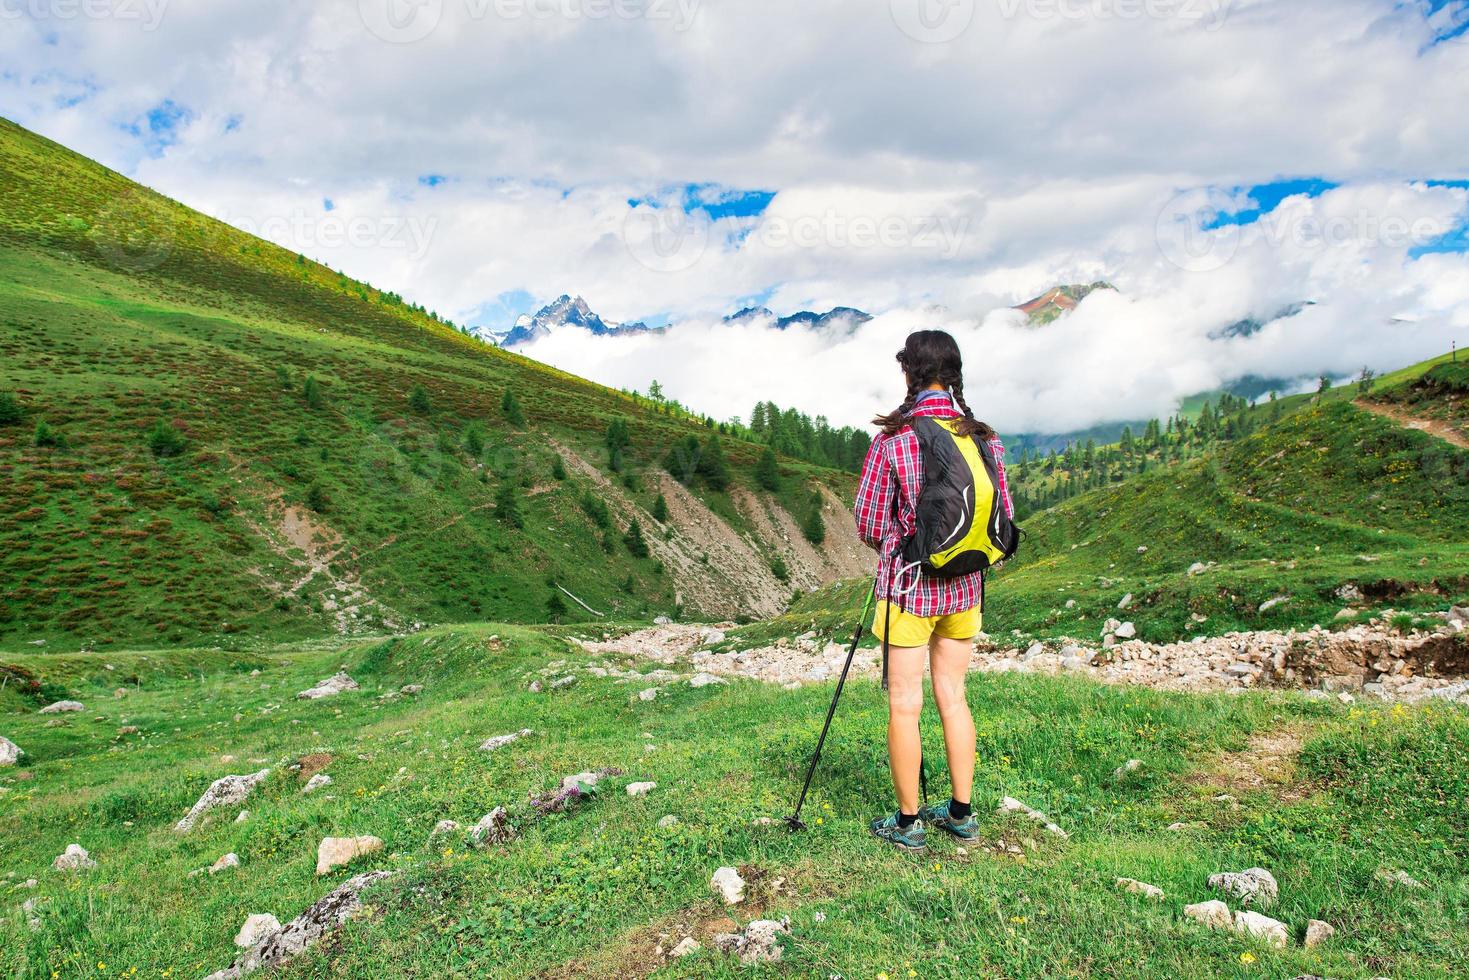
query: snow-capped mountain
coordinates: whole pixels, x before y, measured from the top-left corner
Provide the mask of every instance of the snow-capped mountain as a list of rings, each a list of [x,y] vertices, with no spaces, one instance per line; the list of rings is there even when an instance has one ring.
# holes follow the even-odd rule
[[[774,312],[765,307],[747,307],[724,318],[725,323],[741,323],[768,319],[777,329],[783,330],[795,326],[823,329],[835,326],[850,329],[872,319],[871,315],[857,309],[846,307],[837,307],[825,313],[802,311],[779,318]]]
[[[512,329],[500,334],[482,329],[475,332],[483,338],[508,348],[530,343],[565,328],[582,329],[595,336],[612,335],[629,335],[649,332],[651,328],[642,322],[620,323],[606,321],[592,310],[581,296],[563,295],[533,315],[521,315]]]

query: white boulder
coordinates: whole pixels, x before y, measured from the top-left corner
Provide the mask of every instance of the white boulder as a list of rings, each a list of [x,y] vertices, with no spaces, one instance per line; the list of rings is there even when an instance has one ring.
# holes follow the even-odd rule
[[[270,770],[266,768],[250,775],[231,775],[223,777],[211,784],[185,817],[176,824],[175,829],[180,832],[189,832],[208,811],[216,808],[235,805],[244,801],[258,785],[266,779]]]
[[[346,838],[328,837],[319,844],[316,873],[322,875],[347,864],[359,857],[379,851],[383,848],[383,840],[374,836],[366,835]]]
[[[248,949],[268,936],[277,933],[281,930],[281,925],[274,915],[267,913],[250,915],[247,919],[234,940],[235,945]]]
[[[718,869],[711,878],[710,887],[721,896],[726,905],[733,905],[738,904],[744,900],[746,883],[736,868],[727,866]]]
[[[20,749],[15,743],[4,737],[0,737],[0,766],[14,766],[18,764],[20,756],[25,754],[24,750]]]
[[[72,700],[63,700],[51,704],[40,709],[39,713],[44,714],[72,713],[84,711],[85,707],[82,703]]]
[[[86,850],[77,843],[72,843],[67,846],[62,854],[53,860],[53,869],[60,871],[71,871],[94,869],[97,865]]]
[[[1289,931],[1284,923],[1254,911],[1243,910],[1234,913],[1233,924],[1236,932],[1264,940],[1281,949],[1288,945]]]
[[[313,687],[301,692],[297,695],[298,699],[307,699],[314,700],[336,695],[348,691],[359,690],[359,684],[344,672],[340,672],[320,682]]]
[[[531,729],[525,728],[518,731],[488,738],[479,745],[479,751],[486,752],[493,752],[533,733]]]

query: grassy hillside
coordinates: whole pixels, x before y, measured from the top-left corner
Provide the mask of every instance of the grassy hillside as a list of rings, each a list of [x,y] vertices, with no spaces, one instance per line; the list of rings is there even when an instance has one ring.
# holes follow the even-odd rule
[[[834,514],[837,497],[812,495],[818,485],[845,496],[853,478],[786,459],[780,493],[759,491],[752,476],[760,447],[726,439],[729,487],[696,478],[687,491],[671,484],[662,463],[672,445],[710,430],[526,359],[486,347],[397,298],[198,214],[5,121],[0,123],[0,478],[0,644],[98,648],[124,642],[237,644],[252,636],[294,637],[404,629],[417,624],[490,618],[530,621],[584,613],[559,587],[609,616],[772,611],[792,590],[840,573],[851,536],[814,550],[779,533],[783,521],[794,527],[818,504]],[[605,433],[615,419],[629,425],[623,473],[610,473]],[[652,552],[643,558],[623,538],[636,519]],[[659,493],[683,502],[662,520],[655,517]]]
[[[1240,629],[1330,625],[1348,603],[1337,591],[1350,583],[1363,593],[1355,619],[1381,608],[1440,610],[1469,596],[1469,451],[1360,408],[1345,394],[1314,404],[1291,405],[1281,419],[1236,442],[1222,444],[1201,458],[1150,471],[1117,485],[1086,493],[1040,513],[1019,515],[1027,534],[1019,559],[991,578],[987,629],[1016,640],[1064,636],[1097,640],[1107,617],[1134,620],[1141,638],[1161,642]],[[764,640],[787,626],[844,635],[862,601],[860,585],[817,592],[796,605],[778,624],[753,625],[737,642]],[[1261,613],[1260,605],[1281,595],[1290,599]],[[1187,572],[1196,562],[1211,566],[1200,575]],[[1134,597],[1124,614],[1116,608],[1127,594]]]

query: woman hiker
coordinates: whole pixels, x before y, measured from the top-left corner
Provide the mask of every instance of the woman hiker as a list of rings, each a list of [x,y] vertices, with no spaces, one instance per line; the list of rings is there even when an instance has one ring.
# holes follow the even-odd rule
[[[979,829],[970,806],[976,751],[975,727],[964,693],[974,636],[981,630],[982,571],[948,577],[930,576],[897,556],[904,541],[915,532],[916,503],[924,486],[923,453],[910,420],[928,415],[942,421],[954,436],[983,440],[990,454],[998,497],[1008,518],[1013,519],[1013,509],[1002,465],[1003,448],[993,428],[976,418],[965,401],[960,352],[954,338],[944,331],[928,330],[912,333],[897,356],[906,381],[907,396],[897,411],[873,420],[882,429],[865,458],[854,509],[858,535],[882,556],[875,582],[874,635],[887,640],[888,744],[891,771],[899,808],[894,814],[872,820],[871,831],[879,838],[907,851],[926,848],[926,826],[934,826],[965,840],[975,838]],[[919,809],[921,750],[919,729],[925,654],[930,664],[934,697],[942,722],[952,794],[949,800]]]

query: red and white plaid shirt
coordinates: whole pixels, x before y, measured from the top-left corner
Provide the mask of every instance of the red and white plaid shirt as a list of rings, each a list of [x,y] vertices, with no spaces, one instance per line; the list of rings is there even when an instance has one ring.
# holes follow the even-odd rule
[[[892,436],[880,435],[873,441],[865,459],[855,499],[854,514],[859,537],[882,555],[876,577],[876,595],[880,600],[892,596],[893,559],[902,541],[915,530],[915,505],[923,486],[923,466],[919,439],[907,425]],[[973,608],[981,604],[981,572],[950,578],[919,576],[916,587],[896,598],[897,605],[912,615],[923,617],[948,615]],[[947,391],[932,390],[920,394],[909,416],[931,416],[949,419],[961,415]],[[987,442],[997,464],[1000,497],[1008,515],[1013,519],[1014,510],[1003,465],[1004,449],[998,437]],[[911,585],[916,568],[901,576],[900,589]]]

